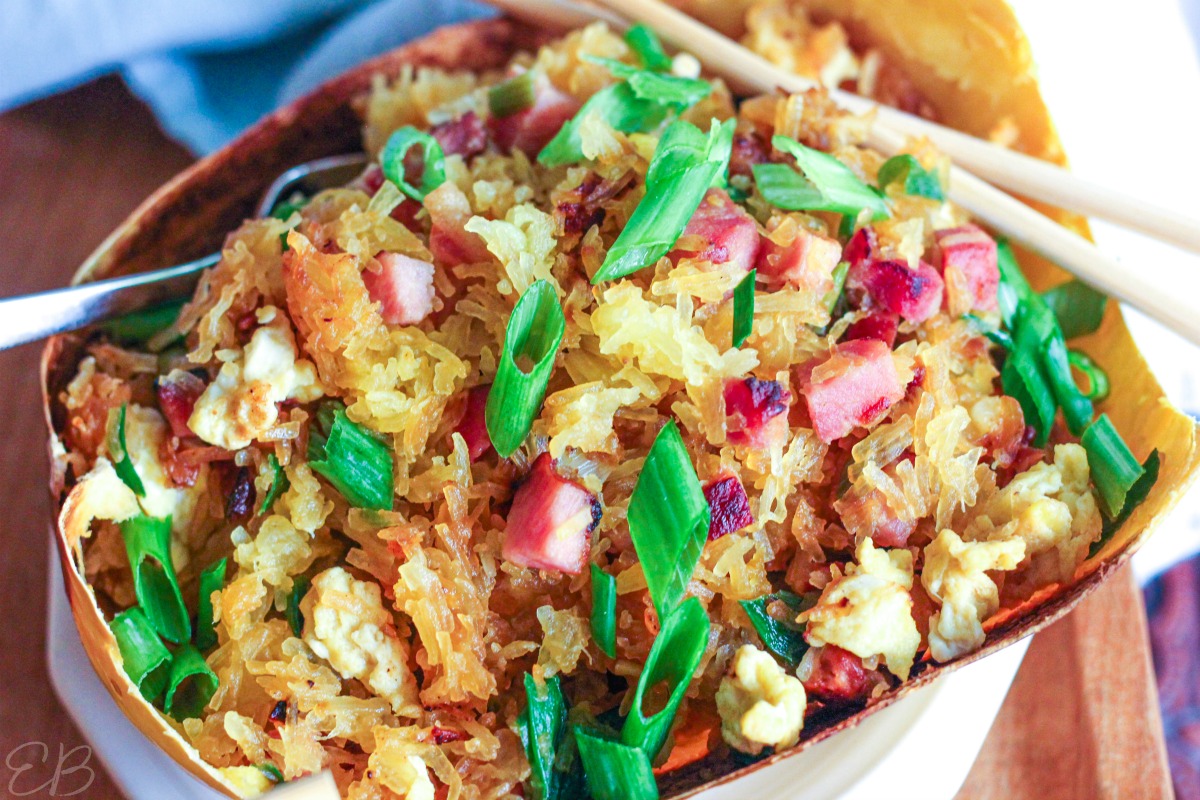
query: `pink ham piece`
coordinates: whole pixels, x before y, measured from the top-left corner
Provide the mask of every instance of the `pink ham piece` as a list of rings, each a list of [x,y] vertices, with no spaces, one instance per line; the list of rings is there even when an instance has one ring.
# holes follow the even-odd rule
[[[801,228],[792,242],[785,246],[778,245],[769,238],[763,237],[756,264],[757,276],[768,284],[776,286],[787,284],[797,288],[807,288],[816,291],[827,291],[833,286],[830,277],[842,257],[842,248],[839,242]]]
[[[473,111],[468,111],[456,119],[438,124],[430,130],[430,134],[440,145],[445,155],[459,155],[466,159],[483,152],[487,148],[488,138],[487,129],[482,119]]]
[[[452,181],[448,180],[426,196],[424,203],[431,220],[429,247],[437,261],[451,267],[466,263],[486,263],[492,258],[483,240],[475,234],[466,231],[464,227],[473,214],[467,197]]]
[[[941,255],[941,267],[947,290],[947,299],[951,313],[957,316],[974,309],[992,311],[997,309],[997,290],[999,279],[997,244],[987,233],[977,226],[969,224],[961,227],[937,231],[935,235]]]
[[[864,227],[855,232],[847,244],[844,253],[844,259],[852,266],[870,260],[878,247],[877,237],[872,228]]]
[[[547,452],[536,459],[528,476],[516,491],[508,517],[502,551],[504,560],[526,567],[577,574],[587,565],[589,551],[589,536],[601,519],[601,507],[597,498],[577,483],[563,478],[556,472],[553,460]]]
[[[754,522],[747,496],[741,482],[735,475],[729,474],[710,480],[703,488],[704,495],[710,509],[710,520],[708,540],[713,540],[746,527]]]
[[[491,384],[474,387],[468,391],[463,416],[455,429],[463,438],[467,446],[471,463],[492,449],[492,444],[486,428],[486,403]]]
[[[814,662],[808,679],[803,684],[808,695],[832,704],[841,704],[855,702],[865,699],[871,687],[866,670],[861,659],[856,655],[834,645],[824,645]]]
[[[574,97],[559,90],[543,75],[538,75],[534,84],[534,102],[532,106],[509,116],[489,118],[488,125],[494,142],[505,152],[520,150],[533,159],[576,113],[582,105]]]
[[[206,385],[202,379],[192,373],[174,369],[171,373],[158,379],[156,383],[156,393],[160,408],[170,427],[173,435],[181,440],[195,435],[190,429],[188,422],[199,396],[204,392]]]
[[[735,445],[748,445],[759,448],[767,448],[776,442],[786,440],[789,430],[786,412],[791,402],[790,392],[776,381],[764,381],[752,376],[745,379],[730,379],[726,381],[723,392],[726,408],[728,441]]]
[[[847,435],[856,427],[868,425],[878,420],[888,408],[904,396],[905,387],[901,385],[891,352],[887,345],[875,339],[859,339],[838,344],[826,360],[803,365],[798,371],[798,384],[805,399],[814,430],[822,441],[830,443]]]
[[[381,269],[377,272],[370,268],[363,271],[362,277],[372,300],[381,303],[381,314],[385,322],[392,325],[416,325],[432,311],[432,303],[435,295],[433,283],[434,268],[431,263],[395,253],[385,251],[375,257]]]
[[[933,267],[922,261],[915,270],[910,268],[906,262],[894,260],[866,260],[851,265],[847,274],[846,285],[851,302],[867,308],[878,308],[897,315],[917,324],[927,319],[941,309],[944,293],[944,284],[941,277]]]
[[[727,264],[737,273],[748,272],[754,265],[759,253],[760,237],[755,220],[723,190],[714,188],[708,190],[670,255],[675,259],[686,257],[708,261],[714,264]]]
[[[873,312],[849,325],[841,340],[846,341],[864,339],[873,339],[883,342],[891,350],[894,346],[898,328],[898,319],[897,315],[884,312]]]

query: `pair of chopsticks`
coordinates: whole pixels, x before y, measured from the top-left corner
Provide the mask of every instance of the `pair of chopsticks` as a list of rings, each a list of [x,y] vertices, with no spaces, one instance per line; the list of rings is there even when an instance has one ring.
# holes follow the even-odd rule
[[[1064,209],[1099,217],[1200,254],[1200,222],[1168,209],[1133,200],[1111,188],[1081,178],[1056,165],[1027,156],[841,90],[832,89],[829,94],[852,113],[876,113],[867,143],[889,156],[902,151],[907,137],[926,137],[951,159],[948,198],[1002,235],[1057,264],[1103,292],[1146,313],[1194,343],[1200,344],[1200,308],[1153,281],[1153,276],[1106,255],[1087,239],[1065,228],[997,187]],[[638,21],[654,29],[667,44],[697,56],[707,72],[721,77],[735,90],[748,93],[799,92],[815,87],[817,83],[779,68],[734,41],[659,0],[587,0],[587,5],[563,0],[485,0],[514,17],[538,25],[561,29],[578,26],[600,19],[622,28]]]

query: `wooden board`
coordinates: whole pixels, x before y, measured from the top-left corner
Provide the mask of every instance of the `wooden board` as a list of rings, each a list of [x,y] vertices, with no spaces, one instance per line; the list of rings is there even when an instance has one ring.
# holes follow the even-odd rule
[[[1088,599],[1069,617],[1036,637],[1009,696],[960,797],[972,800],[1090,800],[1096,798],[1171,797],[1141,596],[1127,571]],[[69,93],[0,116],[0,232],[0,296],[62,286],[81,261],[139,201],[190,161],[186,153],[161,135],[149,113],[114,79],[104,79]],[[0,354],[0,376],[7,396],[0,427],[0,508],[4,508],[3,553],[0,565],[0,747],[0,791],[5,797],[27,792],[54,778],[54,762],[84,741],[55,699],[45,674],[46,474],[43,431],[37,395],[37,344]],[[94,761],[95,781],[77,796],[100,800],[121,796]],[[87,772],[62,777],[60,795],[79,787]],[[919,787],[904,787],[896,797],[921,797]],[[30,796],[48,796],[48,788]]]

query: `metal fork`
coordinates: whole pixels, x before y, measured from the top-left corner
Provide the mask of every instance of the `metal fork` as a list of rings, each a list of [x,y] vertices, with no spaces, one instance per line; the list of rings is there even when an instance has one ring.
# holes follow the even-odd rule
[[[194,290],[202,271],[217,264],[221,254],[216,253],[173,267],[23,296],[0,299],[0,350],[188,297]],[[296,166],[281,174],[264,192],[256,211],[258,218],[270,214],[280,200],[300,191],[308,197],[323,189],[342,186],[352,181],[366,165],[367,157],[362,154],[347,154],[319,159]]]

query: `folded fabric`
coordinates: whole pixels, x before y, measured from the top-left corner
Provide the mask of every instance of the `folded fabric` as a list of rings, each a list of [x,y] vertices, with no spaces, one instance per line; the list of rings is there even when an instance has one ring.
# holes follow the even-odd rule
[[[441,25],[494,14],[489,8],[460,0],[254,0],[195,0],[187,4],[168,0],[4,0],[4,23],[0,28],[0,110],[79,83],[106,72],[120,69],[133,90],[151,106],[167,132],[199,155],[220,147],[254,120],[357,63],[420,36]]]

